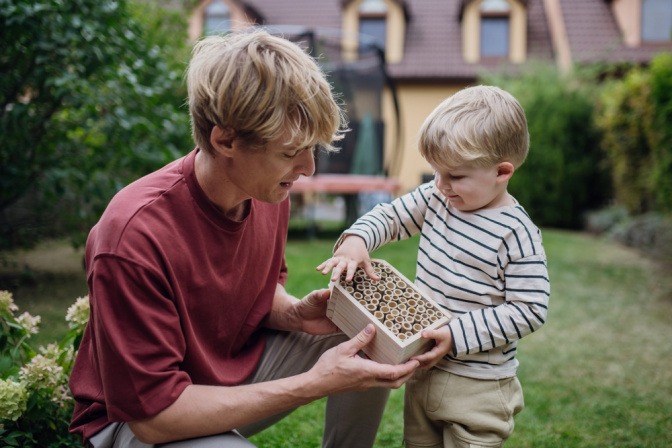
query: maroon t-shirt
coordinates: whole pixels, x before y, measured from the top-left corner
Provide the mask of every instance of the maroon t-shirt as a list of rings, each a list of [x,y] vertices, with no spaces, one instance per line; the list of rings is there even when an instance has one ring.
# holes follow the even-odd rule
[[[287,280],[284,256],[290,203],[270,204],[252,200],[249,215],[241,222],[228,221],[209,201],[197,183],[193,171],[196,151],[129,185],[115,196],[88,238],[86,252],[87,273],[91,307],[91,315],[70,380],[70,386],[76,400],[71,430],[87,440],[111,421],[130,421],[151,417],[171,405],[189,384],[216,385],[235,385],[241,383],[255,370],[264,348],[264,342],[258,331],[263,320],[269,313],[277,284]]]

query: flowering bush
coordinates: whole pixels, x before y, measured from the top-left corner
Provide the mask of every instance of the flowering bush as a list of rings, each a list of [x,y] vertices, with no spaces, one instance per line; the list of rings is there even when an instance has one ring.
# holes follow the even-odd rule
[[[84,328],[88,322],[89,310],[88,297],[81,297],[67,310],[66,318],[70,329],[61,342],[39,347],[37,353],[29,343],[30,337],[39,331],[40,317],[25,312],[17,316],[18,309],[10,292],[0,290],[0,438],[4,446],[29,447],[68,447],[81,446],[81,439],[68,433],[68,427],[74,404],[68,385],[68,379]]]

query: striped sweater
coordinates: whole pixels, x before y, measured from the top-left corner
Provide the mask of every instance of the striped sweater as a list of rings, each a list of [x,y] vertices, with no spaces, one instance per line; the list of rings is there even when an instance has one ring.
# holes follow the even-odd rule
[[[518,204],[499,208],[479,210],[474,212],[461,212],[449,205],[448,201],[435,187],[434,182],[429,182],[388,204],[380,204],[357,220],[344,234],[358,235],[364,239],[369,253],[393,240],[403,240],[420,233],[415,284],[425,293],[453,315],[453,319],[448,323],[453,339],[453,352],[445,356],[436,367],[463,376],[482,379],[498,379],[515,376],[518,364],[516,353],[518,340],[540,328],[546,320],[550,291],[550,286],[541,234],[523,208]]]

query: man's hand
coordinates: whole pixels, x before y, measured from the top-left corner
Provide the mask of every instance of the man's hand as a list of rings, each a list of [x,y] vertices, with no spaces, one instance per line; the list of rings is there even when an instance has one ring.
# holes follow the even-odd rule
[[[286,331],[301,331],[315,335],[333,334],[339,331],[338,327],[326,317],[326,312],[330,293],[328,289],[317,290],[310,293],[300,300],[287,293],[282,285],[277,284],[272,310],[264,322],[265,327]]]
[[[300,331],[315,335],[331,334],[339,331],[338,327],[329,319],[326,316],[326,311],[330,294],[329,289],[320,289],[312,292],[296,303],[293,308],[293,314],[295,315],[300,327]]]
[[[315,268],[325,276],[329,271],[332,271],[331,281],[338,281],[342,273],[346,273],[346,281],[351,282],[358,266],[363,268],[368,277],[375,281],[380,279],[378,275],[374,271],[367,248],[363,239],[354,235],[345,235],[341,241],[333,256]]]
[[[405,363],[397,365],[384,364],[360,357],[357,353],[372,341],[375,335],[375,328],[374,324],[369,324],[362,331],[349,340],[325,352],[307,374],[315,375],[314,380],[321,382],[322,387],[327,388],[321,394],[329,395],[340,392],[365,390],[372,387],[399,388],[412,376],[419,364],[418,360],[410,360]]]

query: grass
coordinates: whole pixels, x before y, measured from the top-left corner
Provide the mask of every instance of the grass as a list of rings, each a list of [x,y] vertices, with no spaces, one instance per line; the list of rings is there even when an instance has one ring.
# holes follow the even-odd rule
[[[522,340],[519,349],[520,368],[519,375],[525,393],[526,409],[516,418],[516,429],[507,447],[672,447],[672,384],[672,279],[667,270],[640,256],[636,252],[584,234],[545,230],[544,235],[552,287],[551,304],[547,324],[538,332]],[[0,289],[12,288],[19,308],[43,316],[43,329],[40,335],[46,341],[58,338],[65,330],[63,318],[67,307],[79,296],[86,293],[82,271],[45,275],[35,269],[26,277],[35,279],[31,285],[23,285],[18,275],[0,275]],[[324,413],[324,399],[296,410],[291,416],[251,440],[260,447],[289,448],[319,447]],[[329,234],[315,240],[291,239],[286,253],[290,270],[288,289],[300,297],[313,289],[326,286],[326,279],[314,271],[314,267],[329,255],[336,236]],[[375,446],[379,448],[401,447],[402,443],[403,388],[392,392]],[[417,239],[386,246],[373,255],[387,260],[410,278],[414,277]],[[81,254],[59,252],[55,247],[42,248],[51,267],[81,262]]]

